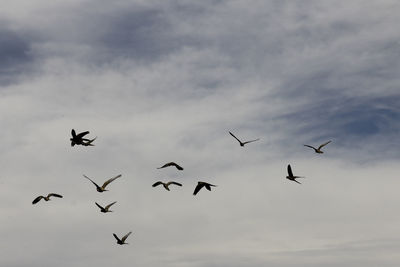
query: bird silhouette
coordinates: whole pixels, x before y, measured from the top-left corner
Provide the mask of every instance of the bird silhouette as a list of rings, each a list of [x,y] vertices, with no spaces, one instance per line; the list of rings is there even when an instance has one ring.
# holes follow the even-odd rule
[[[32,204],[36,204],[37,203],[42,199],[46,200],[44,201],[48,201],[50,200],[50,196],[51,197],[63,198],[64,197],[60,195],[55,193],[50,193],[46,196],[42,196],[42,195],[35,198],[32,202]]]
[[[171,166],[175,166],[178,170],[183,170],[183,167],[179,166],[177,163],[173,162],[168,162],[170,163],[167,163],[162,166],[157,168],[158,169],[160,169]]]
[[[97,184],[92,180],[90,178],[83,174],[83,176],[89,180],[96,186],[96,190],[99,192],[109,191],[105,189],[107,185],[116,179],[122,176],[121,174],[118,175],[112,178],[111,178],[104,182],[102,186],[100,186]]]
[[[299,178],[305,178],[302,176],[294,176],[291,168],[290,164],[287,166],[288,176],[286,176],[286,178],[299,184],[302,184],[295,179]]]
[[[72,129],[71,132],[72,138],[70,138],[71,144],[71,146],[78,145],[82,145],[84,141],[83,137],[88,134],[89,134],[89,131],[82,132],[78,134],[77,135],[74,129]],[[88,140],[90,139],[85,139]]]
[[[155,187],[162,184],[166,190],[170,191],[169,186],[169,185],[173,184],[178,186],[182,186],[182,184],[172,181],[170,181],[166,183],[162,182],[163,181],[159,181],[155,183],[151,186],[154,187]]]
[[[96,202],[94,203],[101,209],[99,210],[103,213],[111,212],[113,211],[109,210],[110,207],[116,203],[116,202],[117,201],[113,202],[104,207],[103,207]]]
[[[320,154],[325,153],[321,150],[322,148],[323,147],[331,142],[331,140],[327,142],[323,144],[322,144],[317,148],[314,147],[310,145],[304,145],[304,146],[314,149],[315,153],[319,153]]]
[[[212,186],[216,187],[217,186],[206,182],[199,181],[193,193],[193,195],[195,195],[204,187],[209,191],[211,191],[211,186]]]
[[[239,143],[241,147],[242,145],[242,148],[245,144],[253,142],[260,140],[260,138],[259,138],[252,140],[243,142],[236,137],[232,132],[229,132],[231,136],[233,136]]]
[[[126,244],[127,244],[129,243],[125,243],[125,241],[132,232],[131,231],[128,233],[120,239],[118,237],[114,232],[113,235],[117,241],[117,244],[121,245]]]
[[[83,138],[82,141],[83,139],[82,145],[85,146],[94,146],[93,141],[95,141],[97,139],[97,135],[95,138],[91,139],[87,139]]]

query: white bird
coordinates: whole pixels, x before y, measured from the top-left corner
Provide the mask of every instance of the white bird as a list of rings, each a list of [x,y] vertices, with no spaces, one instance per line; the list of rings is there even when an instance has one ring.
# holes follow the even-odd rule
[[[193,195],[195,195],[204,187],[209,191],[211,191],[211,186],[217,187],[215,186],[217,185],[210,184],[206,182],[199,181],[196,187],[195,188]]]
[[[113,181],[118,178],[122,176],[121,174],[120,174],[116,176],[107,180],[108,181],[105,181],[101,187],[95,183],[95,182],[85,175],[82,175],[89,180],[96,186],[96,190],[99,192],[109,191],[105,189],[106,186]]]
[[[331,142],[331,140],[329,140],[329,141],[323,144],[322,144],[317,148],[314,147],[310,145],[304,145],[304,146],[314,149],[315,153],[319,153],[320,154],[325,153],[320,149],[325,146]]]
[[[173,184],[178,186],[182,186],[182,184],[172,181],[170,181],[166,183],[162,182],[163,181],[159,181],[155,183],[151,186],[154,187],[155,187],[162,184],[166,190],[170,191],[169,186],[169,185]]]
[[[241,147],[242,145],[242,148],[245,144],[253,142],[260,140],[259,138],[252,140],[243,142],[236,137],[232,132],[229,132],[231,136],[233,136],[239,143]]]
[[[111,203],[104,207],[103,207],[96,202],[95,203],[100,209],[101,212],[105,213],[110,212],[114,212],[111,210],[109,210],[110,207],[116,203],[116,201],[112,203]]]
[[[121,245],[125,244],[129,244],[127,243],[125,243],[125,241],[132,232],[131,231],[128,233],[120,239],[118,237],[114,232],[113,235],[116,239],[117,240],[117,244]]]
[[[302,176],[294,176],[291,168],[290,164],[287,166],[288,176],[286,176],[286,178],[299,184],[302,184],[295,179],[299,178],[305,178]]]
[[[46,200],[44,201],[48,201],[50,200],[50,196],[51,197],[63,198],[64,197],[60,195],[55,193],[50,193],[46,196],[42,196],[42,195],[37,197],[33,200],[32,204],[36,204],[37,203],[42,199]]]

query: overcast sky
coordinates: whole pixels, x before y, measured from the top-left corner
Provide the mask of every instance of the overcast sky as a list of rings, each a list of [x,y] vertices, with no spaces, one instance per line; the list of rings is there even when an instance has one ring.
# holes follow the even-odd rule
[[[1,1],[0,16],[0,194],[1,198],[0,235],[0,265],[12,267],[72,266],[213,267],[221,266],[276,267],[354,267],[399,266],[400,232],[399,194],[400,124],[400,4],[397,0],[297,1],[271,0],[267,1],[211,0],[198,1],[150,0],[116,1],[88,0],[57,1],[41,0]],[[97,137],[94,147],[70,146],[70,134],[72,127],[78,132],[90,130],[89,138]],[[122,177],[110,184],[108,192],[98,193],[84,174],[100,184],[119,173]],[[31,204],[34,197],[52,192],[61,194],[65,198]],[[210,192],[203,189],[195,196],[191,195],[198,180],[218,185]],[[151,188],[152,183],[173,180],[183,184],[168,191],[161,187]],[[286,179],[288,163],[292,166],[295,175],[305,176],[300,185]],[[174,161],[185,167],[183,171],[156,168],[169,161]],[[104,205],[116,200],[112,213],[101,214],[94,201]],[[111,233],[121,236],[130,231],[129,245],[119,246]],[[303,144],[317,145],[332,140],[324,149],[325,154],[317,154]],[[228,134],[229,130],[242,140],[261,139],[242,147]]]

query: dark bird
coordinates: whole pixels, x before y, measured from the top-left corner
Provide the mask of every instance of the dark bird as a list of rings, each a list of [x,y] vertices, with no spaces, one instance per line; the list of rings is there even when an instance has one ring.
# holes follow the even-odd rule
[[[287,166],[288,176],[286,176],[286,178],[299,184],[302,184],[295,179],[299,178],[305,178],[302,176],[294,176],[291,168],[290,164]]]
[[[162,166],[156,169],[160,169],[171,166],[175,166],[178,170],[183,170],[183,167],[180,166],[174,162],[171,162],[167,163]]]
[[[92,142],[97,138],[97,137],[93,139],[89,139],[83,138],[85,135],[89,134],[89,131],[82,132],[78,134],[77,135],[74,129],[72,129],[71,132],[72,138],[70,138],[71,144],[71,146],[78,145],[90,146],[89,145],[93,146]]]
[[[92,144],[93,142],[94,141],[98,138],[96,137],[92,139],[87,139],[83,138],[83,140],[82,145],[85,146],[94,146],[94,144]]]
[[[39,196],[34,199],[32,203],[32,204],[36,204],[37,203],[42,199],[46,200],[44,201],[48,201],[50,200],[50,196],[51,197],[63,198],[64,197],[60,195],[55,193],[50,193],[46,196]]]
[[[196,187],[195,188],[193,195],[195,195],[204,187],[209,191],[211,191],[211,186],[215,186],[213,187],[217,186],[215,185],[204,182],[199,181]]]
[[[182,184],[172,181],[170,181],[166,183],[162,182],[163,181],[159,181],[155,183],[151,186],[154,187],[155,187],[162,184],[166,190],[170,191],[169,186],[169,185],[173,184],[178,186],[182,186]]]
[[[314,147],[310,145],[304,145],[304,146],[314,149],[315,153],[317,153],[321,154],[325,152],[321,151],[322,150],[320,149],[331,142],[331,140],[327,142],[323,144],[322,144],[317,148]]]
[[[111,212],[113,211],[109,210],[110,207],[116,203],[116,201],[112,203],[111,203],[104,207],[103,207],[96,202],[94,203],[101,209],[99,210],[103,213]]]
[[[116,176],[107,180],[108,181],[105,181],[101,187],[95,183],[95,182],[85,175],[82,175],[89,180],[96,186],[96,190],[99,192],[109,191],[105,189],[106,186],[113,181],[118,178],[122,176],[121,174],[120,174]]]
[[[113,235],[117,241],[117,244],[121,245],[126,244],[127,244],[129,243],[125,243],[125,241],[132,232],[131,231],[128,233],[120,239],[118,237],[114,232]]]
[[[253,142],[260,140],[258,137],[257,139],[243,142],[236,137],[232,132],[229,132],[231,136],[235,138],[239,143],[241,147],[242,145],[242,148],[245,144]]]

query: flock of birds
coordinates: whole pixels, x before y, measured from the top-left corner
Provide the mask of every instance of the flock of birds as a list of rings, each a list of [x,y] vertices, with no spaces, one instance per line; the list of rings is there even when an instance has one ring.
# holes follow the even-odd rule
[[[83,137],[90,133],[89,131],[82,132],[78,134],[72,128],[71,133],[72,137],[70,139],[72,147],[76,145],[89,146],[94,146],[93,142],[95,141],[97,137],[90,139]],[[100,186],[90,178],[83,173],[84,178],[88,179],[89,181],[95,185],[97,192],[103,192],[108,191],[106,188],[110,183],[117,179],[123,175],[120,174],[107,180]],[[32,202],[32,204],[37,204],[40,200],[49,201],[51,197],[62,198],[64,197],[60,194],[54,193],[50,193],[45,196],[41,195],[36,197]],[[210,191],[211,191],[211,187],[216,187],[216,185],[201,181],[198,181],[193,193],[195,196],[203,187]],[[157,181],[151,187],[156,187],[162,185],[168,191],[170,191],[169,186],[171,185],[182,186],[182,184],[174,181],[163,182],[161,181]],[[304,178],[304,176],[294,176],[290,163],[287,167],[287,171],[288,175],[286,177],[287,179],[300,184],[302,184],[295,179]],[[119,245],[129,244],[125,241],[133,231],[130,231],[121,238],[119,238],[114,232],[113,235]],[[103,207],[95,201],[96,206],[100,209],[100,212],[104,213],[113,212],[110,210],[111,206],[118,202],[115,201]],[[184,168],[174,162],[169,162],[156,169],[162,169],[168,167],[174,167],[181,172]],[[332,141],[327,141],[316,148],[310,145],[303,145],[313,149],[316,153],[320,154],[324,153],[321,149]],[[259,138],[243,142],[238,138],[231,132],[228,133],[238,141],[241,147],[244,147],[246,144],[261,140]]]

